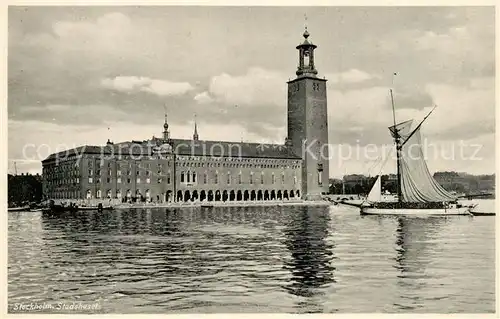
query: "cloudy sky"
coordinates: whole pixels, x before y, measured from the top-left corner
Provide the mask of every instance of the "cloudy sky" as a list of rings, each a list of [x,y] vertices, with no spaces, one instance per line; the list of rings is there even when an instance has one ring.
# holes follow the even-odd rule
[[[336,152],[331,161],[330,176],[340,176],[346,173],[376,174],[381,160],[375,156],[363,156],[368,148],[392,143],[387,128],[392,122],[389,88],[394,86],[397,121],[414,119],[417,124],[433,106],[438,105],[423,127],[423,138],[434,148],[428,162],[431,170],[455,170],[478,174],[495,172],[494,147],[495,120],[494,87],[495,61],[494,7],[488,7],[189,7],[100,7],[9,7],[8,31],[8,132],[9,170],[17,163],[18,172],[41,172],[40,159],[57,150],[84,144],[101,145],[109,138],[115,142],[161,135],[165,105],[167,106],[171,135],[177,138],[191,138],[193,130],[193,120],[196,113],[200,139],[283,143],[286,134],[287,80],[295,77],[298,56],[295,47],[302,39],[305,13],[311,40],[318,45],[315,58],[320,76],[328,79],[329,138]],[[349,150],[354,154],[347,161]]]

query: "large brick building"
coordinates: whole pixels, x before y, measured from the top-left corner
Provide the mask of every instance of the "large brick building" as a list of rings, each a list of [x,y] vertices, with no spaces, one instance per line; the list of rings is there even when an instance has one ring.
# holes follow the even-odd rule
[[[166,114],[161,138],[154,137],[148,140],[117,143],[108,142],[103,146],[83,146],[51,155],[42,162],[44,195],[48,198],[57,200],[110,199],[117,201],[148,201],[161,202],[199,200],[203,201],[270,200],[298,198],[315,199],[328,192],[328,142],[326,80],[318,78],[314,62],[314,50],[316,46],[308,40],[309,35],[306,29],[303,43],[297,46],[299,53],[299,63],[295,79],[288,82],[288,137],[283,145],[199,140],[196,124],[192,140],[187,140],[171,138]]]

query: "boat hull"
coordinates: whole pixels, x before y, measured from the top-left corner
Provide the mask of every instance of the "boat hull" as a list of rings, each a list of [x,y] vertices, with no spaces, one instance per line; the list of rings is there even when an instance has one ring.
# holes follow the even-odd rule
[[[29,206],[26,206],[22,207],[12,207],[8,208],[8,211],[11,212],[25,211],[29,211],[30,209],[30,207]]]
[[[411,216],[442,216],[465,215],[471,215],[469,207],[451,208],[426,208],[428,209],[418,208],[414,209],[410,208],[387,208],[363,207],[360,208],[362,215],[388,215]]]

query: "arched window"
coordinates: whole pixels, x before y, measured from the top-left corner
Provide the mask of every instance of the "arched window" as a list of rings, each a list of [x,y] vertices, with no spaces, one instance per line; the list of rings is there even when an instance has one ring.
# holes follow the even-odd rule
[[[190,172],[187,172],[186,177],[187,175],[187,181],[185,182],[190,183],[190,176],[191,176]]]
[[[99,190],[97,190],[96,198],[100,199],[102,195],[101,192],[100,188]]]
[[[184,172],[181,172],[181,175],[180,182],[183,183],[185,178]]]
[[[196,183],[196,172],[193,172],[192,175],[192,182],[195,183]]]
[[[121,190],[117,190],[116,193],[116,197],[119,199],[122,197]]]

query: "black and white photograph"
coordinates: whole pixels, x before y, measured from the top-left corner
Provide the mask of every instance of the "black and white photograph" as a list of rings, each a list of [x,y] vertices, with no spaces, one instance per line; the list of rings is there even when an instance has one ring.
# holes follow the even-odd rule
[[[296,5],[120,4],[39,4],[7,6],[5,141],[7,154],[5,195],[7,314],[46,314],[354,314],[487,314],[488,319],[496,314],[496,286],[495,9],[493,5],[408,6],[395,3],[386,6]]]

